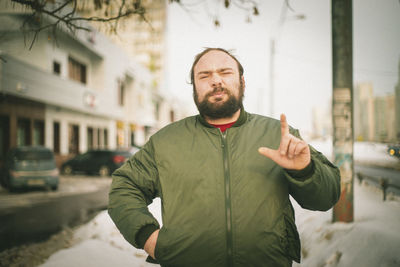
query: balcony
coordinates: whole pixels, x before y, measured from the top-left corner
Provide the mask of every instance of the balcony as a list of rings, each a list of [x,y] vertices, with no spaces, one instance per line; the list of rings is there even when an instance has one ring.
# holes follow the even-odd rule
[[[122,116],[122,110],[104,104],[109,102],[110,96],[105,92],[100,94],[84,85],[74,81],[68,80],[25,63],[7,55],[2,55],[6,62],[0,60],[0,93],[5,93],[24,98],[40,102],[45,104],[52,105],[96,115],[104,115],[108,117],[118,117]]]

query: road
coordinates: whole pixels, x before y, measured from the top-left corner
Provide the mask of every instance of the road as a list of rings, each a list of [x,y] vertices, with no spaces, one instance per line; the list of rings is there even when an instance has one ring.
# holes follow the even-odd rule
[[[385,178],[388,179],[389,183],[392,184],[397,187],[400,188],[400,171],[398,170],[391,169],[380,167],[376,167],[357,164],[356,164],[354,169],[355,173],[360,173],[369,176],[376,177],[377,179],[381,178]],[[388,187],[387,192],[388,193],[393,193],[399,196],[400,196],[400,190],[393,187]],[[379,183],[369,180],[366,181],[379,187],[380,187]]]
[[[10,193],[2,188],[0,192],[0,251],[17,245],[46,239],[52,234],[59,231],[64,228],[76,225],[87,221],[98,211],[106,208],[108,201],[108,194],[111,178],[76,176],[61,176],[60,181],[59,190],[55,191],[37,190],[14,193]]]
[[[10,193],[0,187],[0,251],[11,247],[30,242],[47,239],[50,235],[59,231],[65,227],[73,226],[87,221],[98,211],[106,208],[108,200],[108,193],[111,179],[92,176],[61,176],[59,188],[56,192],[51,191],[39,190],[15,193]],[[400,186],[400,171],[378,167],[367,166],[355,164],[355,173],[359,172],[371,176],[388,178],[390,182]],[[389,188],[387,192],[393,192],[400,196],[400,191]],[[376,182],[375,185],[379,186]]]

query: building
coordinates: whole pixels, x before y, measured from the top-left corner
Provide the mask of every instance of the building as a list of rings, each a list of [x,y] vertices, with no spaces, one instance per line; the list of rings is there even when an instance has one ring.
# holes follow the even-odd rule
[[[375,131],[374,135],[375,137],[374,141],[381,142],[394,142],[396,134],[395,133],[395,120],[394,105],[395,99],[394,95],[388,95],[386,96],[380,96],[374,98],[374,111],[375,125],[374,129]]]
[[[400,61],[399,59],[398,79],[397,86],[396,84],[395,91],[395,122],[396,140],[399,144],[400,142]]]
[[[355,87],[353,102],[354,112],[354,136],[356,141],[371,141],[375,139],[375,124],[374,101],[373,88],[372,83],[358,83]]]
[[[117,24],[106,24],[93,21],[92,25],[101,32],[105,34],[116,44],[121,47],[130,55],[149,70],[153,74],[151,83],[153,103],[156,111],[157,125],[153,132],[169,123],[182,118],[186,115],[186,111],[182,110],[182,105],[176,104],[177,100],[169,95],[165,79],[165,71],[167,50],[166,41],[167,15],[167,0],[144,0],[140,3],[146,8],[145,19],[138,15],[133,15],[129,17],[120,19]],[[100,10],[95,10],[93,1],[80,0],[81,5],[77,6],[81,13],[87,16],[91,16],[104,13],[104,8]],[[116,15],[122,1],[118,0],[110,3],[112,5],[114,13],[109,15]]]
[[[156,125],[154,105],[152,103],[152,73],[137,63],[126,53],[114,44],[101,33],[94,31],[90,33],[79,31],[74,35],[61,27],[57,27],[56,40],[52,39],[54,35],[45,31],[41,32],[31,50],[25,46],[24,38],[31,37],[21,32],[20,27],[29,14],[25,9],[2,1],[0,19],[0,157],[1,159],[10,147],[24,145],[43,145],[53,149],[59,162],[72,155],[80,153],[92,148],[113,148],[144,144],[150,134],[150,129]]]
[[[327,103],[327,105],[323,107],[322,106],[314,107],[313,106],[312,113],[312,133],[310,137],[313,139],[324,138],[326,138],[332,135],[332,122],[331,103]]]
[[[355,141],[394,142],[396,139],[396,115],[396,105],[395,103],[396,99],[395,95],[391,94],[380,96],[374,96],[372,83],[360,83],[355,86],[354,108],[354,123]]]

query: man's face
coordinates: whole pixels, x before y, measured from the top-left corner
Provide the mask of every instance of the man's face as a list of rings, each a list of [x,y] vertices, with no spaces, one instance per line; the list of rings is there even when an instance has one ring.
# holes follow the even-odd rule
[[[201,57],[194,68],[194,100],[199,111],[202,115],[212,119],[227,118],[232,116],[242,105],[244,86],[243,77],[239,77],[239,72],[237,62],[227,54],[221,51],[216,50],[212,50]]]

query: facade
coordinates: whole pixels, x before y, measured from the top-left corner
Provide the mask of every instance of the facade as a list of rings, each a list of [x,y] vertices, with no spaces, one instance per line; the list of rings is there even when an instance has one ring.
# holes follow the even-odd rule
[[[400,142],[400,60],[399,60],[398,79],[397,86],[396,84],[395,91],[395,122],[396,140],[399,144]]]
[[[169,123],[184,117],[186,113],[182,108],[182,105],[176,104],[176,100],[171,97],[168,92],[165,80],[165,71],[167,50],[166,45],[167,11],[167,0],[144,0],[140,3],[146,8],[145,19],[138,15],[133,15],[127,18],[120,19],[114,30],[115,24],[106,24],[93,22],[92,25],[101,32],[106,35],[116,44],[122,48],[137,61],[148,69],[153,75],[151,80],[152,96],[157,119],[157,126],[150,130],[155,131]],[[93,1],[89,1],[81,0],[78,8],[80,12],[88,16],[93,16],[98,12],[102,13],[105,10],[95,10]],[[118,0],[111,3],[115,15],[122,1]]]
[[[150,129],[156,125],[151,87],[152,74],[135,61],[103,35],[95,31],[88,33],[78,31],[74,36],[58,27],[57,40],[52,40],[52,35],[42,31],[31,50],[26,47],[23,39],[27,37],[19,29],[27,15],[26,11],[19,12],[15,7],[3,2],[0,6],[2,13],[0,17],[0,52],[0,160],[9,148],[22,145],[43,145],[53,149],[59,162],[72,155],[80,153],[92,148],[113,148],[144,144],[150,134]]]
[[[374,104],[373,87],[371,83],[360,83],[355,86],[355,90],[353,102],[354,108],[354,135],[356,141],[371,141],[375,139],[375,127]]]
[[[374,102],[375,131],[374,135],[376,139],[373,141],[384,142],[391,142],[395,140],[395,120],[394,115],[395,117],[394,110],[394,95],[389,95],[387,96],[375,97]]]
[[[312,111],[312,134],[310,137],[314,139],[319,138],[324,138],[332,135],[332,120],[331,109],[331,105],[328,104],[324,107],[314,107]]]
[[[355,89],[354,106],[354,125],[355,141],[362,141],[385,142],[394,142],[396,139],[396,115],[397,117],[396,108],[397,108],[395,95],[391,94],[383,96],[374,96],[373,91],[373,87],[371,83],[361,83],[356,85]]]

